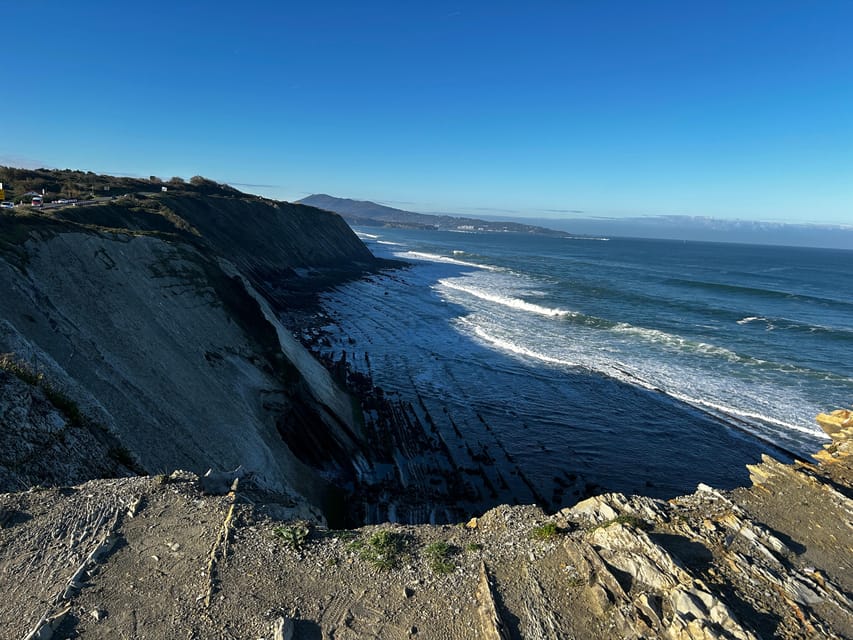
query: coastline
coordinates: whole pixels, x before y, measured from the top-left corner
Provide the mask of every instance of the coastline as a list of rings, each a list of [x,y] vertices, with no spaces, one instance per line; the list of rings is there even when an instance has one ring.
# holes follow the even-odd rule
[[[282,311],[284,321],[298,339],[331,371],[340,384],[361,400],[368,409],[369,441],[387,445],[374,450],[379,465],[391,465],[390,474],[397,476],[389,486],[390,475],[359,478],[352,495],[374,496],[369,501],[388,504],[388,512],[375,511],[361,522],[380,522],[386,519],[404,522],[455,522],[467,513],[485,510],[499,504],[537,504],[549,514],[601,492],[616,490],[669,498],[693,489],[699,481],[730,489],[747,482],[746,464],[757,462],[762,454],[769,454],[788,462],[802,457],[771,442],[764,442],[709,413],[702,419],[731,434],[731,446],[740,452],[735,455],[737,474],[721,484],[719,471],[711,478],[697,469],[675,486],[657,486],[656,478],[642,477],[642,467],[619,471],[639,478],[632,489],[609,485],[589,477],[571,456],[562,456],[553,443],[543,442],[530,463],[510,449],[506,441],[505,427],[495,423],[482,409],[470,406],[459,416],[451,404],[444,405],[438,397],[430,397],[430,389],[418,390],[415,380],[400,376],[396,384],[382,388],[372,375],[390,356],[376,357],[370,337],[348,335],[339,322],[334,309],[325,307],[330,291],[318,289],[310,303]],[[376,304],[392,304],[399,290],[391,287],[396,284],[405,289],[406,275],[391,271],[368,276],[365,281],[342,285],[346,298],[358,298],[365,288],[373,288]],[[648,394],[659,396],[660,430],[673,428],[673,409],[702,413],[701,409],[683,406],[678,399],[645,388],[629,392],[641,399]],[[540,465],[543,460],[552,460],[557,473],[530,477],[527,472],[531,464]],[[594,455],[605,458],[625,446],[612,437]],[[604,385],[618,389],[615,382],[591,371],[584,385]],[[396,353],[402,358],[409,345],[400,341]],[[679,464],[678,458],[670,458],[671,464]],[[756,443],[746,450],[743,443]],[[692,454],[685,450],[676,455]]]

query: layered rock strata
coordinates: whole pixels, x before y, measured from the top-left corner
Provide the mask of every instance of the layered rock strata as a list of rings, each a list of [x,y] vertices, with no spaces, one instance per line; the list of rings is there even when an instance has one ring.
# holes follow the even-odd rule
[[[667,501],[617,494],[596,496],[549,517],[534,507],[497,507],[461,526],[375,526],[349,531],[331,530],[302,521],[297,505],[274,501],[247,481],[222,485],[226,495],[207,495],[194,474],[95,481],[77,487],[0,495],[0,598],[11,605],[0,611],[0,624],[13,637],[114,637],[343,638],[664,638],[668,639],[847,638],[853,636],[851,525],[853,510],[848,486],[839,482],[849,471],[850,434],[843,425],[815,464],[782,465],[769,458],[752,467],[753,486],[726,493],[701,485],[694,494]]]
[[[316,516],[340,511],[341,493],[316,466],[310,466],[293,453],[291,444],[308,431],[337,457],[333,473],[347,481],[363,463],[359,456],[359,418],[350,397],[279,322],[270,300],[257,291],[271,279],[300,281],[297,271],[350,270],[351,275],[376,265],[370,253],[338,216],[311,208],[239,197],[168,194],[131,197],[51,211],[0,215],[0,354],[36,374],[73,403],[86,429],[71,430],[32,415],[21,420],[32,403],[25,387],[1,385],[7,397],[1,406],[4,436],[22,442],[38,442],[30,452],[0,457],[0,463],[20,468],[23,460],[56,454],[55,467],[69,474],[51,472],[47,463],[0,476],[0,490],[20,489],[22,484],[71,483],[135,470],[155,473],[183,467],[202,474],[208,467],[233,468],[241,465],[261,486],[304,501]],[[62,451],[78,451],[89,445],[92,453],[75,455],[73,471],[63,459]],[[102,449],[113,452],[102,461]]]

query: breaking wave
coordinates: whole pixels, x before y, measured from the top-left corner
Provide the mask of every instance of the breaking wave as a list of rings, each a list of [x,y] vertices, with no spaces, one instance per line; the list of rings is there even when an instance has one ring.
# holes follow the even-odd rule
[[[527,348],[507,340],[490,334],[480,326],[469,321],[463,318],[459,321],[470,326],[475,335],[484,341],[496,347],[509,352],[541,361],[546,363],[574,367],[578,366],[577,364],[563,359],[550,356]]]
[[[438,262],[470,267],[492,271],[503,271],[498,267],[490,265],[471,262],[460,260],[446,256],[424,252],[412,251],[407,251],[395,254],[397,257]]]
[[[572,316],[577,315],[576,312],[557,308],[551,308],[527,302],[521,299],[488,292],[476,288],[460,285],[448,279],[438,280],[438,284],[450,289],[462,292],[480,299],[514,309],[534,313],[539,315],[557,317]]]

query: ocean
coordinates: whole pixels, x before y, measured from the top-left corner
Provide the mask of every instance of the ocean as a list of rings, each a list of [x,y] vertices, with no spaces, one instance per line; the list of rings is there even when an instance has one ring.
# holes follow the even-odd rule
[[[562,492],[581,478],[588,488],[669,497],[694,490],[699,481],[725,490],[747,482],[746,466],[768,453],[782,460],[811,455],[826,441],[813,419],[817,413],[851,405],[853,396],[853,251],[633,239],[576,239],[504,233],[474,233],[364,228],[356,230],[375,255],[407,261],[411,265],[341,286],[323,296],[322,305],[331,318],[324,350],[334,357],[345,351],[351,366],[370,376],[385,392],[428,409],[443,437],[500,449],[552,509],[572,500]]]

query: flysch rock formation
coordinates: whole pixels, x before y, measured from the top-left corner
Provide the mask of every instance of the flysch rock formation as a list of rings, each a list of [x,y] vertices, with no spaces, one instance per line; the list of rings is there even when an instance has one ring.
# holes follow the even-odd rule
[[[326,273],[330,279],[376,266],[370,253],[338,216],[314,209],[238,196],[222,197],[172,193],[123,197],[109,202],[38,212],[4,214],[0,220],[0,357],[45,382],[29,386],[6,370],[0,380],[0,416],[10,455],[0,456],[0,489],[11,490],[42,484],[65,484],[141,471],[154,474],[182,467],[197,472],[240,467],[260,485],[303,503],[308,517],[320,518],[340,508],[341,493],[318,468],[305,465],[287,444],[305,430],[331,450],[346,452],[346,460],[332,472],[345,476],[364,464],[359,455],[357,418],[351,398],[277,320],[276,312],[258,289],[285,282],[299,287],[298,269]],[[45,391],[66,399],[76,415],[76,428],[69,428],[68,416],[40,405]]]
[[[199,477],[191,473],[92,481],[75,487],[0,494],[0,627],[9,638],[431,638],[547,639],[652,638],[680,639],[853,638],[853,504],[850,494],[852,412],[840,411],[819,418],[833,442],[816,456],[817,463],[780,464],[769,457],[752,467],[753,486],[726,493],[701,485],[694,494],[665,501],[614,493],[593,497],[549,517],[533,506],[497,507],[460,525],[430,526],[381,525],[352,530],[332,530],[304,521],[247,480],[224,483],[221,496],[203,492]]]
[[[810,463],[782,464],[768,457],[750,468],[753,486],[725,493],[706,487],[668,502],[612,493],[591,498],[548,517],[535,506],[494,507],[502,469],[489,457],[441,439],[427,408],[390,400],[342,359],[319,364],[293,335],[280,319],[315,313],[294,303],[314,288],[383,268],[338,216],[312,208],[254,198],[205,180],[164,192],[146,181],[120,179],[125,195],[51,210],[0,212],[0,493],[0,636],[15,638],[766,638],[851,637],[851,415],[843,410],[818,417],[833,442]],[[415,522],[464,520],[465,525],[389,525],[384,519]],[[508,499],[540,500],[507,484]],[[335,531],[348,518],[377,525]]]
[[[11,442],[33,442],[26,459],[50,461],[85,435],[92,454],[76,461],[73,475],[63,464],[21,467],[21,454],[8,462],[19,471],[0,476],[0,491],[76,482],[132,472],[160,473],[180,467],[201,474],[208,468],[241,469],[267,488],[304,501],[306,509],[335,523],[450,522],[502,502],[540,502],[522,472],[487,454],[487,443],[468,443],[455,425],[458,440],[449,444],[426,407],[391,399],[343,362],[321,364],[292,334],[304,335],[304,319],[321,317],[314,306],[305,303],[317,289],[392,265],[373,256],[338,215],[306,206],[268,201],[206,183],[202,192],[177,188],[164,192],[143,181],[131,181],[133,190],[121,197],[42,210],[22,209],[0,213],[0,356],[44,379],[42,390],[54,390],[74,404],[79,429],[55,428],[10,417],[4,428]],[[108,467],[94,462],[106,454]]]

